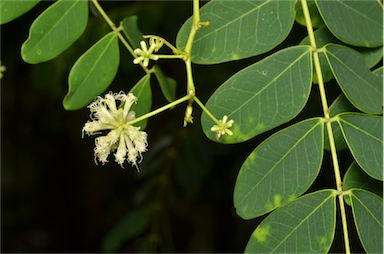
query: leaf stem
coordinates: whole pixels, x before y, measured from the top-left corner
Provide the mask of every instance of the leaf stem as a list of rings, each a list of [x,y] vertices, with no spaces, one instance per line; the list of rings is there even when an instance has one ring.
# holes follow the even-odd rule
[[[215,123],[219,125],[220,123],[218,119],[209,111],[199,99],[195,96],[194,95],[193,99],[202,109]]]
[[[175,106],[183,102],[191,99],[191,95],[187,95],[183,97],[166,105],[148,113],[141,116],[127,123],[131,125],[146,119],[151,117],[162,112]]]
[[[324,83],[319,59],[319,55],[315,39],[309,11],[306,0],[301,0],[302,7],[306,23],[309,38],[311,47],[312,47],[314,63],[318,81],[319,90],[321,98],[322,106],[329,140],[331,155],[333,163],[334,172],[338,194],[338,200],[339,200],[344,239],[345,250],[347,254],[350,254],[350,249],[347,223],[346,214],[343,196],[343,188],[336,149],[332,128],[332,124],[330,120],[329,108],[328,106]]]
[[[106,22],[117,35],[120,40],[123,44],[128,50],[135,59],[136,56],[132,48],[120,32],[120,29],[116,27],[116,26],[99,4],[97,0],[92,0],[92,2],[96,8],[102,16]],[[140,65],[147,74],[150,73],[147,67],[146,67],[141,63],[139,63]]]

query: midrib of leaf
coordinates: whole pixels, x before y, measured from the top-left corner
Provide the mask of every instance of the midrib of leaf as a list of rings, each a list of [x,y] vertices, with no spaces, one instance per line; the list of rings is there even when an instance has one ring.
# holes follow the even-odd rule
[[[383,226],[383,225],[376,217],[366,205],[365,207],[365,205],[357,196],[353,194],[353,191],[352,193],[353,197],[360,203],[362,207],[366,209],[367,211],[374,219],[382,228]],[[373,195],[375,195],[374,193]]]
[[[35,44],[35,46],[29,51],[32,52],[41,44],[41,43],[49,34],[61,21],[61,20],[65,18],[68,13],[79,3],[81,3],[77,0],[75,0],[70,8],[66,9],[68,10],[64,12],[64,13],[57,21],[42,37],[39,41],[39,42]]]
[[[308,54],[308,49],[306,52],[301,55],[294,61],[285,68],[280,74],[275,77],[263,87],[263,88],[258,91],[252,96],[242,104],[235,110],[227,115],[229,117],[234,114],[251,101],[266,89],[270,86],[291,68],[300,60],[307,54]],[[251,65],[250,67],[252,67]]]
[[[363,13],[362,13],[355,9],[347,5],[343,2],[339,0],[336,1],[343,5],[347,8],[352,10],[356,13],[365,18],[377,24],[382,25],[382,24],[377,22],[376,20],[372,19],[370,18],[372,17],[367,16]]]
[[[271,167],[257,183],[252,187],[250,191],[247,192],[240,202],[240,203],[244,202],[245,199],[259,186],[260,182],[262,182],[280,163],[282,161],[289,155],[292,150],[296,148],[296,146],[310,134],[321,122],[319,119],[317,123],[306,132],[298,141],[294,143],[288,151]]]
[[[339,121],[341,121],[355,129],[359,131],[360,132],[361,132],[375,140],[381,142],[379,143],[383,143],[383,141],[379,139],[375,136],[374,136],[370,133],[349,122],[344,120],[345,119],[339,118]]]
[[[103,49],[101,54],[96,58],[96,60],[93,65],[89,72],[88,72],[86,76],[77,88],[77,90],[84,85],[85,82],[89,77],[92,73],[95,68],[98,64],[100,60],[105,53],[109,47],[109,46],[115,38],[115,35],[113,35],[112,37],[111,35],[111,39],[108,43],[107,46]]]
[[[327,54],[331,55],[334,59],[335,59],[349,71],[354,74],[354,76],[358,78],[361,81],[366,84],[370,87],[374,89],[377,92],[379,92],[375,86],[373,86],[368,82],[360,76],[357,74],[347,65],[336,56],[329,51],[330,50],[325,50],[325,54],[329,62],[330,62],[329,57],[327,57]],[[333,68],[332,68],[332,64],[330,64],[332,69],[335,69]]]
[[[272,1],[273,0],[267,0],[267,1],[261,4],[247,12],[243,14],[237,18],[214,30],[208,33],[207,33],[200,37],[195,39],[194,42],[195,43],[212,34],[230,25],[235,22],[236,22],[241,19],[253,12],[256,11],[262,7],[266,4]]]
[[[326,202],[332,197],[334,196],[334,193],[329,193],[333,195],[331,195],[323,201],[311,212],[304,218],[303,219],[298,225],[293,228],[292,229],[282,240],[275,248],[271,250],[271,254],[273,252],[291,236],[301,225],[305,222]]]

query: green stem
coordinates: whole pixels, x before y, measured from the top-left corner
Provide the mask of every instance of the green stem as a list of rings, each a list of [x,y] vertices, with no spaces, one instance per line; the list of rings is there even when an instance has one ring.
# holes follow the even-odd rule
[[[167,45],[174,53],[179,54],[183,52],[181,51],[174,46],[165,39],[159,36],[153,35],[145,35],[142,37],[147,38],[151,38],[151,37],[159,39],[166,45]]]
[[[164,106],[148,113],[141,116],[127,123],[131,125],[146,119],[151,117],[162,112],[175,106],[181,103],[190,99],[191,99],[191,95],[187,95],[183,97]]]
[[[199,99],[195,96],[193,96],[193,99],[202,109],[216,124],[220,124],[219,120],[209,111]]]
[[[120,32],[120,29],[116,27],[112,20],[109,17],[105,12],[100,5],[97,0],[92,0],[92,2],[96,8],[102,16],[107,23],[111,28],[117,35],[120,40],[123,44],[128,50],[135,59],[136,56],[132,48]],[[149,73],[148,68],[146,68],[141,62],[140,65],[147,74]]]
[[[344,239],[345,250],[347,254],[350,254],[350,249],[347,223],[346,214],[343,196],[343,190],[341,177],[338,160],[334,138],[332,128],[332,124],[330,120],[329,108],[328,106],[324,83],[322,75],[321,67],[317,48],[310,16],[306,0],[301,0],[302,7],[305,19],[309,37],[310,43],[312,48],[315,68],[318,80],[318,83],[321,99],[324,116],[326,122],[326,126],[329,139],[330,150],[333,163],[334,172],[338,194],[338,200],[339,200]]]
[[[152,56],[155,56],[159,58],[160,59],[183,59],[186,57],[183,55],[162,55],[152,54]]]

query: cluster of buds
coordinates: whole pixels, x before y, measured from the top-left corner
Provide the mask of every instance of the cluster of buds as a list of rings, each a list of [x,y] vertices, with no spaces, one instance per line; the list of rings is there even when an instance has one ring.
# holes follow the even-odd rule
[[[216,139],[218,140],[221,136],[222,135],[227,135],[231,136],[233,134],[231,130],[230,129],[232,126],[234,122],[234,120],[229,120],[228,122],[228,116],[225,115],[222,119],[218,121],[218,124],[217,124],[212,127],[211,126],[211,131],[215,132],[216,134]]]
[[[152,54],[158,52],[163,45],[164,44],[163,40],[157,37],[155,37],[151,36],[150,38],[149,36],[149,49],[145,41],[141,41],[140,44],[141,48],[138,48],[134,50],[134,54],[136,55],[135,59],[133,61],[134,64],[138,64],[142,63],[144,67],[147,67],[150,59],[155,61],[159,59],[158,55]]]

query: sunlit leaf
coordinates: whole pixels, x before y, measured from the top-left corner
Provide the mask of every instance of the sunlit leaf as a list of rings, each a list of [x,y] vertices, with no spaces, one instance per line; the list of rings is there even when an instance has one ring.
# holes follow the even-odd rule
[[[381,114],[383,109],[382,107],[383,103],[383,90],[382,81],[375,79],[374,75],[369,70],[365,63],[364,58],[359,53],[352,49],[338,45],[332,44],[328,44],[325,48],[325,54],[334,75],[341,88],[346,96],[355,107],[364,112],[368,113]]]
[[[310,15],[312,26],[315,28],[320,27],[324,25],[324,22],[321,17],[314,0],[307,0],[307,4]],[[301,25],[306,26],[305,18],[303,13],[301,1],[297,1],[296,6],[296,16],[295,18],[296,22],[300,24]]]
[[[200,64],[211,64],[240,59],[261,54],[272,49],[282,42],[288,35],[293,25],[295,16],[295,1],[256,0],[250,1],[238,0],[234,1],[222,0],[212,0],[201,8],[201,20],[204,22],[209,22],[209,26],[202,28],[197,32],[196,37],[193,43],[192,56],[192,62]],[[184,23],[177,36],[177,47],[182,49],[185,47],[192,24],[192,17]]]
[[[383,199],[376,195],[364,190],[354,189],[351,195],[351,202],[353,210],[354,219],[359,236],[363,246],[367,253],[383,253]]]
[[[21,53],[24,61],[33,64],[51,60],[60,54],[79,38],[84,31],[86,27],[88,19],[88,2],[81,0],[59,0],[46,9],[31,25],[29,36],[22,46]]]
[[[87,105],[97,96],[104,92],[111,83],[116,75],[119,64],[119,49],[117,36],[115,32],[111,32],[103,37],[78,59],[72,68],[69,75],[69,90],[63,102],[65,109],[70,110],[77,110]]]
[[[13,20],[22,15],[31,9],[38,3],[39,3],[39,0],[1,0],[0,3],[0,24],[4,24]]]
[[[144,206],[130,212],[115,225],[107,234],[104,239],[102,243],[102,248],[103,252],[111,253],[115,253],[123,246],[124,242],[137,236],[144,232],[144,231],[148,226],[151,220],[151,217],[153,213],[153,206],[149,205]]]
[[[234,120],[234,124],[232,128],[233,136],[223,136],[217,141],[224,143],[236,143],[248,140],[259,134],[275,127],[290,120],[299,113],[306,103],[311,89],[312,69],[311,50],[309,46],[297,46],[282,50],[238,72],[222,84],[209,99],[205,106],[217,117],[221,118],[225,115]],[[204,132],[210,139],[216,140],[215,134],[210,130],[214,123],[204,112],[201,119]]]
[[[166,76],[158,66],[154,66],[154,72],[156,77],[158,81],[163,94],[167,101],[171,102],[175,100],[176,98],[176,88],[177,84],[175,80],[171,78]]]
[[[360,168],[356,162],[353,162],[348,169],[344,176],[343,181],[343,190],[348,191],[346,190],[355,189],[363,189],[376,194],[380,196],[382,196],[383,190],[382,191],[383,184],[382,182],[372,178],[368,175]],[[347,204],[350,205],[350,196],[346,195],[345,194],[344,198]]]
[[[356,46],[371,47],[375,47],[382,46],[383,42],[383,22],[382,24],[383,16],[383,9],[382,4],[378,1],[368,1],[334,0],[330,1],[316,0],[319,11],[325,23],[330,31],[343,42]]]
[[[259,145],[248,157],[241,168],[236,183],[234,193],[234,204],[238,215],[245,219],[251,219],[266,213],[291,201],[306,191],[319,173],[320,168],[323,156],[323,121],[317,117],[313,119],[306,120],[280,131],[269,138]]]
[[[344,94],[340,94],[332,103],[330,107],[329,108],[330,113],[330,117],[333,117],[341,113],[348,112],[353,112],[357,111],[355,107],[351,104],[345,96]],[[332,128],[333,136],[337,150],[343,150],[347,148],[347,146],[340,128],[337,122],[332,122]],[[326,150],[330,150],[329,142],[328,133],[329,132],[325,131],[325,140],[324,147]]]
[[[306,195],[275,211],[262,221],[253,233],[246,246],[245,253],[327,253],[333,241],[335,228],[336,207],[335,203],[336,197],[336,193],[331,190],[324,190]]]
[[[143,78],[139,80],[136,84],[131,90],[130,92],[134,94],[137,98],[137,103],[132,106],[132,111],[134,111],[136,115],[136,117],[138,117],[147,113],[151,110],[152,104],[152,95],[150,83],[150,74],[146,74]],[[134,125],[141,127],[141,130],[145,129],[147,124],[148,119],[146,119],[141,121]]]
[[[120,24],[123,29],[123,31],[127,38],[130,44],[135,48],[140,48],[140,41],[143,40],[143,36],[138,27],[137,20],[138,19],[137,16],[131,16],[122,20]]]
[[[338,122],[343,133],[344,137],[353,156],[359,165],[367,174],[376,179],[383,180],[383,116],[376,116],[353,113],[346,113],[339,115]]]

